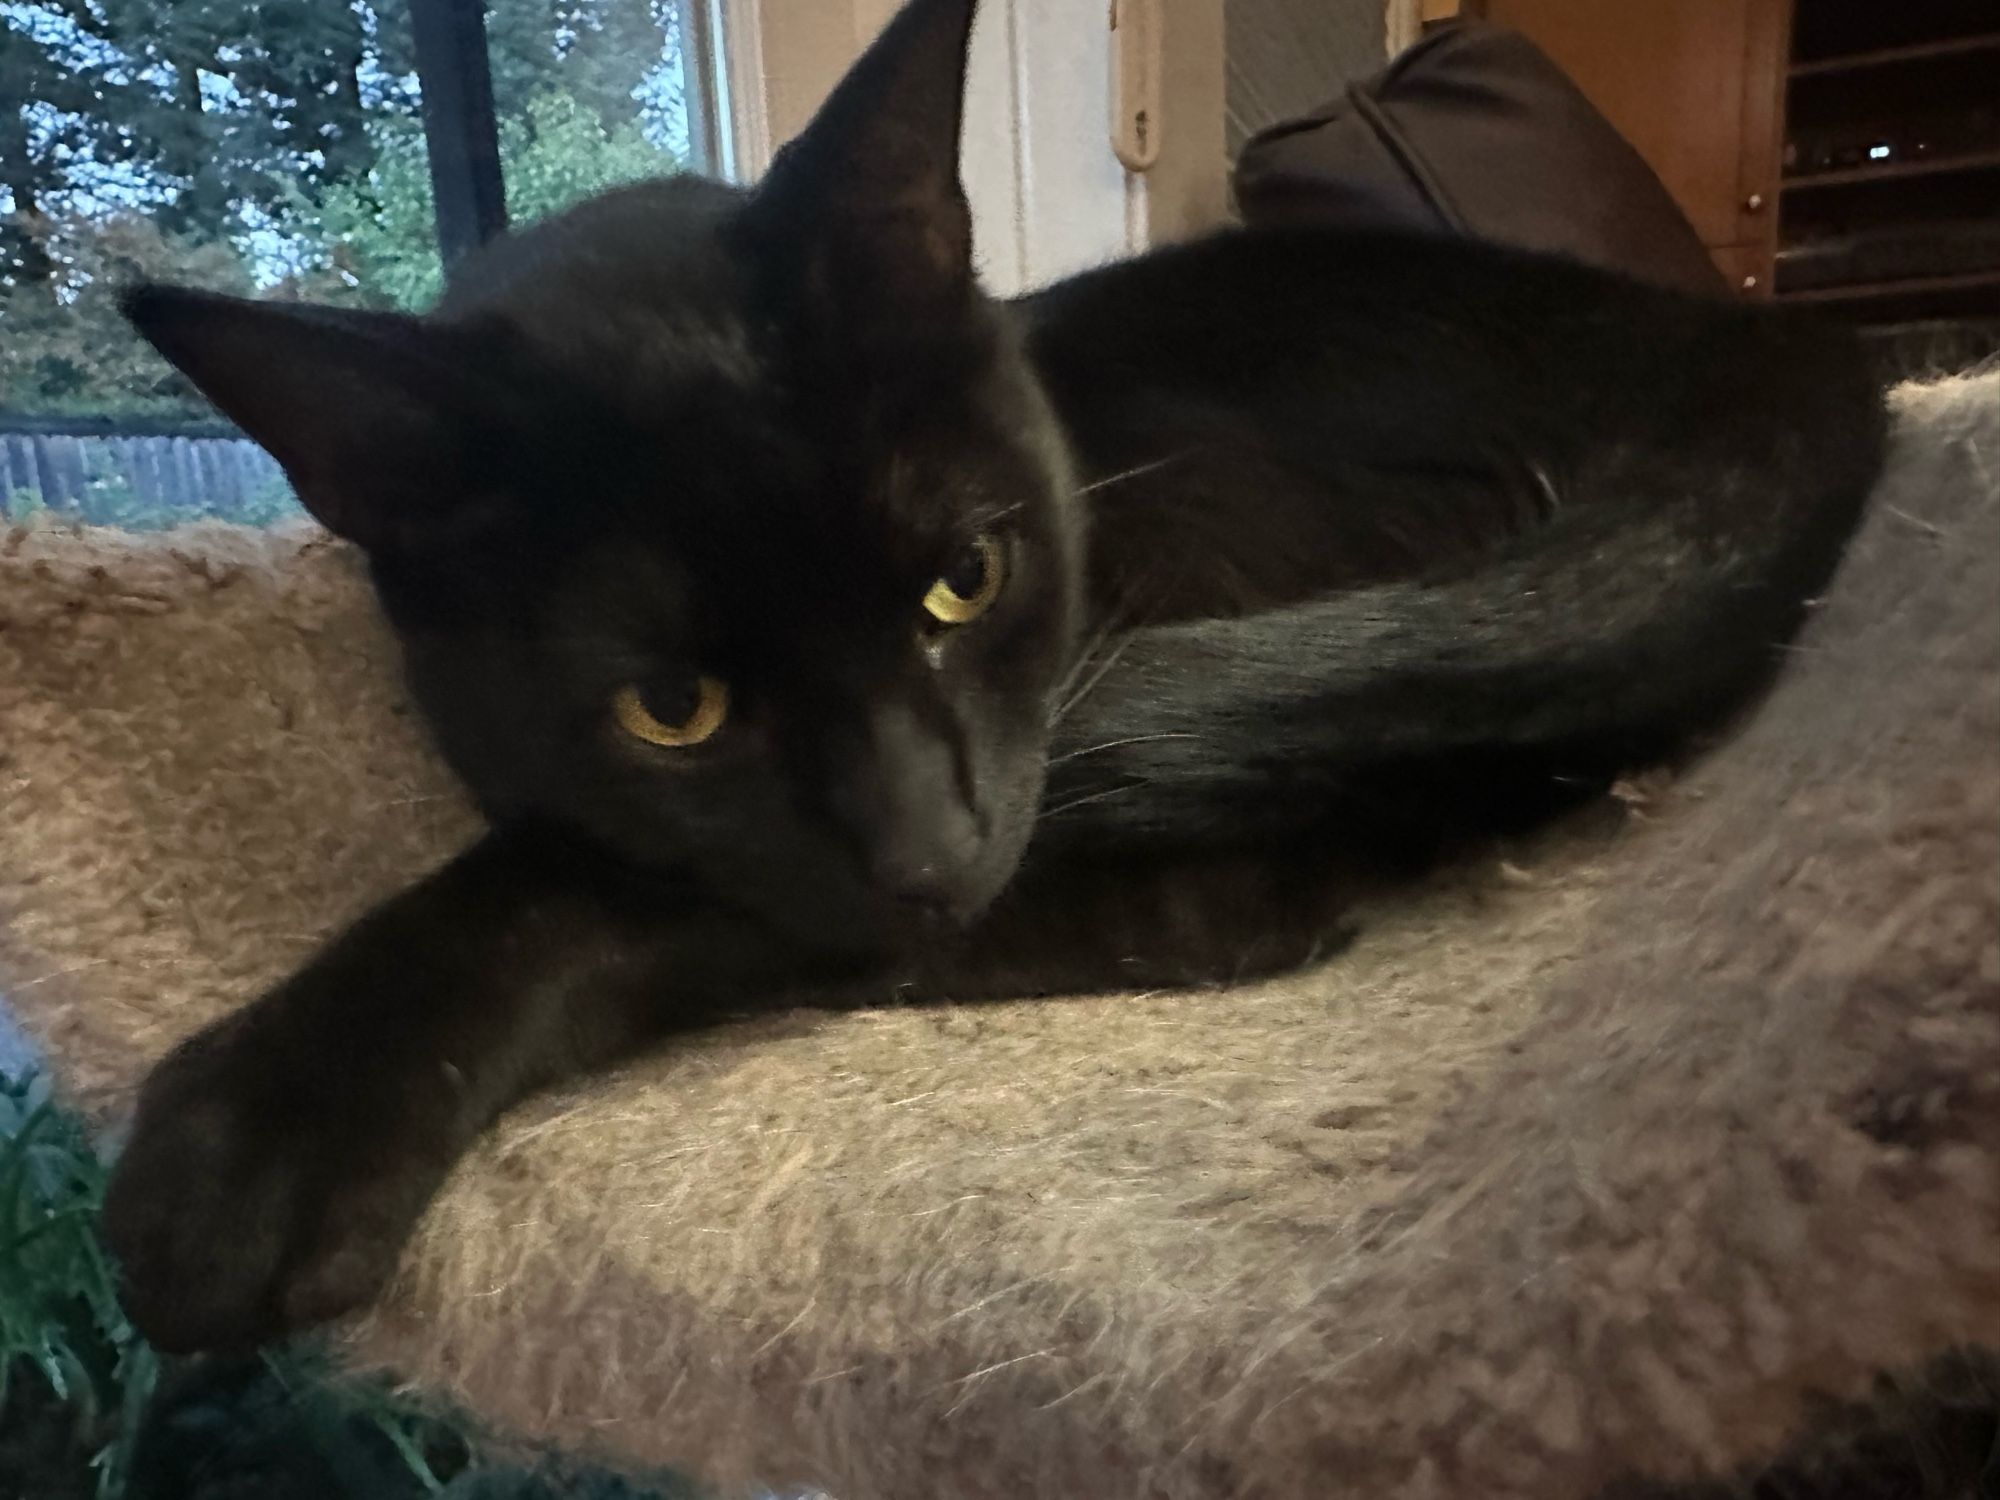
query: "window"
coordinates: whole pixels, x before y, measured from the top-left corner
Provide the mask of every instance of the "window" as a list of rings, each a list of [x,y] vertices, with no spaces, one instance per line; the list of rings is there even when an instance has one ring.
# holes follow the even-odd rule
[[[427,306],[442,286],[445,235],[473,209],[472,238],[499,226],[501,188],[515,219],[535,218],[615,182],[719,162],[714,0],[489,0],[482,18],[474,0],[111,0],[0,0],[0,520],[46,513],[94,524],[161,527],[204,516],[264,523],[295,508],[276,466],[226,426],[123,325],[113,297],[122,282],[162,278],[239,293],[408,310]]]
[[[42,513],[98,524],[159,527],[206,515],[260,523],[292,512],[290,496],[271,461],[224,426],[121,322],[111,292],[122,281],[150,276],[259,295],[415,310],[435,298],[451,254],[512,220],[535,218],[613,183],[687,166],[753,178],[892,12],[891,0],[296,0],[0,0],[0,520]],[[1108,147],[1106,7],[1067,0],[982,0],[969,84],[966,168],[986,282],[1009,292],[1213,223],[1225,213],[1222,82],[1223,0],[1170,0],[1166,16],[1161,162],[1142,177],[1127,176]]]

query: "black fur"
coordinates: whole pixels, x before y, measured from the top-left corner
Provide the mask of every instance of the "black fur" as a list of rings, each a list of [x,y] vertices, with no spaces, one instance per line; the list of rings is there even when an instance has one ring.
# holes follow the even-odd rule
[[[915,0],[753,193],[683,179],[616,192],[493,247],[429,318],[301,310],[149,287],[127,302],[136,325],[285,464],[307,505],[365,549],[437,743],[494,820],[483,843],[343,936],[287,985],[169,1057],[148,1083],[108,1209],[139,1325],[170,1348],[238,1342],[336,1313],[373,1295],[417,1213],[464,1145],[522,1091],[719,1012],[780,999],[1042,992],[1209,979],[1300,960],[1319,938],[1291,908],[1197,934],[1158,926],[1129,941],[1093,915],[1142,887],[1223,877],[1241,910],[1297,889],[1296,847],[1495,824],[1711,724],[1754,690],[1838,554],[1879,461],[1884,415],[1850,341],[1769,311],[1684,299],[1574,266],[1461,242],[1301,231],[1234,233],[1095,272],[1009,305],[979,295],[955,164],[968,0]],[[681,694],[701,674],[729,684],[730,719],[706,745],[662,750],[621,731],[609,704],[630,683]],[[1000,538],[1006,582],[986,616],[947,632],[918,606],[979,535]]]

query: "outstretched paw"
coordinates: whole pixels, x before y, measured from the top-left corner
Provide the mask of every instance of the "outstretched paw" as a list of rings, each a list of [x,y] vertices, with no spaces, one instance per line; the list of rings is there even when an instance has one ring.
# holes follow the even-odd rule
[[[138,1329],[165,1352],[241,1348],[336,1317],[372,1301],[393,1272],[401,1247],[443,1173],[397,1123],[393,1100],[374,1098],[353,1079],[291,1068],[262,1041],[253,1017],[244,1013],[196,1036],[160,1063],[143,1085],[130,1139],[114,1168],[105,1203],[104,1231],[122,1266],[124,1306]]]

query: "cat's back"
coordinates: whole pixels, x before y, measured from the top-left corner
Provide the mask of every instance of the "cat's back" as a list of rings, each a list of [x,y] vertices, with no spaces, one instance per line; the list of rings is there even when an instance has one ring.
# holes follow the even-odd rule
[[[1241,559],[1242,586],[1187,583],[1168,590],[1205,609],[1233,590],[1245,604],[1401,576],[1478,555],[1552,508],[1589,502],[1608,492],[1592,473],[1641,472],[1664,492],[1671,474],[1712,486],[1724,474],[1772,466],[1784,446],[1788,481],[1811,489],[1875,467],[1883,421],[1880,391],[1855,336],[1786,310],[1661,290],[1571,261],[1443,236],[1289,227],[1234,230],[1093,270],[1016,301],[1032,358],[1068,431],[1093,497],[1097,533],[1118,539],[1102,567],[1177,579],[1194,555]]]
[[[1483,390],[1497,407],[1522,409],[1567,394],[1560,407],[1582,413],[1621,404],[1622,395],[1652,408],[1723,374],[1734,384],[1827,384],[1866,366],[1857,341],[1845,331],[1778,309],[1666,290],[1562,258],[1445,236],[1288,226],[1232,230],[1089,271],[1019,300],[1037,362],[1052,381],[1069,386],[1117,367],[1147,383],[1239,388],[1245,396],[1280,395],[1288,381],[1333,382],[1358,401],[1405,378],[1462,391]]]

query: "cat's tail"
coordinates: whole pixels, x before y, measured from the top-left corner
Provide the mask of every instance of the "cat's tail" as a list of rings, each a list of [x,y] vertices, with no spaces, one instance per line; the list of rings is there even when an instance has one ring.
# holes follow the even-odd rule
[[[1239,619],[1196,621],[1136,631],[1107,645],[1100,678],[1058,727],[1044,816],[1051,841],[1199,840],[1306,827],[1383,785],[1413,786],[1409,772],[1435,766],[1459,785],[1492,772],[1494,798],[1512,795],[1526,779],[1606,775],[1663,752],[1722,720],[1769,680],[1813,597],[1826,586],[1881,466],[1888,424],[1881,391],[1855,343],[1806,328],[1772,341],[1729,381],[1727,417],[1663,454],[1608,445],[1573,465],[1553,515],[1475,569],[1454,577],[1365,588]]]

